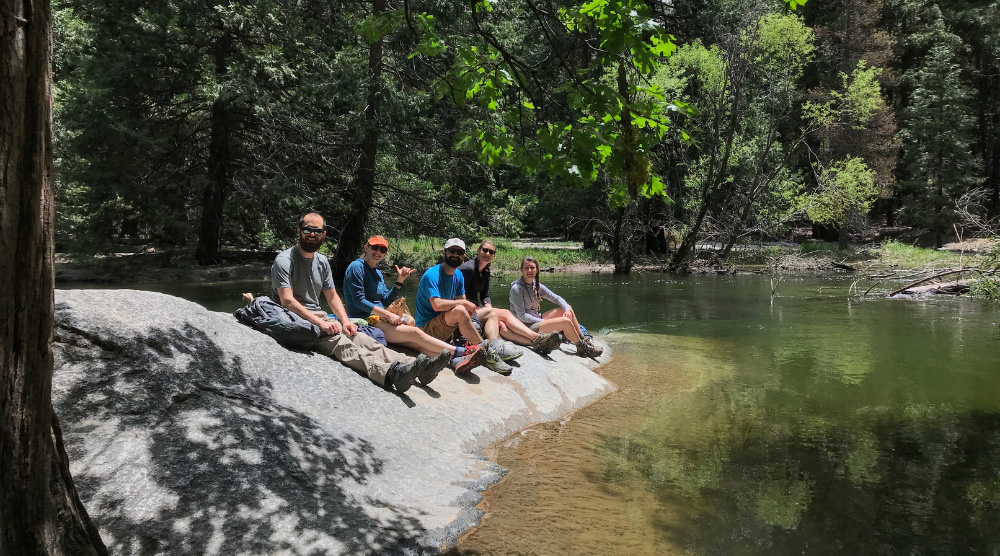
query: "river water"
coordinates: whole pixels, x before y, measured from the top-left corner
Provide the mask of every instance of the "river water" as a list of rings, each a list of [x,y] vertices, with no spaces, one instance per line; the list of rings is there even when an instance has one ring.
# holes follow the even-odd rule
[[[1000,554],[1000,307],[984,301],[950,298],[849,300],[850,277],[784,277],[772,298],[769,278],[757,276],[583,275],[543,275],[543,281],[573,304],[585,326],[604,335],[614,350],[614,360],[598,371],[619,386],[619,390],[561,422],[539,425],[495,444],[489,454],[511,472],[485,494],[483,524],[462,538],[453,554],[719,554]],[[265,282],[179,287],[167,285],[155,288],[201,302],[214,310],[231,310],[239,305],[238,291],[264,291]],[[504,307],[507,287],[496,286],[492,295]]]

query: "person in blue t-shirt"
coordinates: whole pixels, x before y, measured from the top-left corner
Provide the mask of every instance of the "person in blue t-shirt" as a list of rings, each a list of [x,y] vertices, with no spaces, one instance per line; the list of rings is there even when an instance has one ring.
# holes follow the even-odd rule
[[[375,326],[384,332],[387,343],[405,346],[433,357],[447,357],[457,373],[461,374],[482,363],[485,353],[475,356],[476,349],[468,351],[463,347],[457,347],[431,336],[416,326],[414,322],[404,322],[400,316],[385,309],[397,297],[409,275],[414,271],[410,267],[393,266],[398,277],[391,288],[386,287],[382,273],[376,267],[387,255],[389,247],[386,238],[378,235],[371,237],[363,247],[362,257],[352,262],[346,270],[344,281],[344,302],[348,316],[352,319],[377,315],[379,319]]]
[[[464,242],[458,238],[451,238],[445,244],[443,251],[444,262],[428,269],[422,276],[418,287],[416,306],[416,324],[432,337],[447,341],[457,331],[466,338],[467,346],[479,345],[486,350],[484,365],[494,371],[504,375],[510,374],[512,368],[502,360],[501,346],[490,341],[499,338],[498,315],[490,308],[479,309],[473,302],[466,299],[463,274],[457,270],[464,261],[466,250]],[[484,341],[473,321],[473,316],[477,319],[488,339]]]

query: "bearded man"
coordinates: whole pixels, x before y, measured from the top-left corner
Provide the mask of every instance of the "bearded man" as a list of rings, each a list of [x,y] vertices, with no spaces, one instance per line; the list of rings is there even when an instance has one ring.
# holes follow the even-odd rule
[[[367,335],[357,333],[357,326],[349,320],[342,300],[335,290],[331,266],[326,256],[317,252],[326,236],[325,222],[322,216],[314,212],[307,214],[300,219],[298,230],[299,238],[298,244],[278,254],[271,268],[271,298],[284,307],[319,327],[325,335],[312,347],[316,351],[335,358],[348,367],[364,374],[377,384],[393,387],[398,393],[404,393],[418,377],[423,385],[433,380],[449,359],[447,351],[431,360],[422,354],[415,358],[388,349]],[[320,299],[325,298],[335,318],[330,318],[320,305]]]
[[[457,270],[465,260],[466,246],[460,238],[451,238],[445,243],[442,253],[444,262],[430,268],[422,274],[417,293],[415,322],[429,336],[448,342],[457,330],[466,340],[467,349],[477,345],[486,352],[484,366],[502,375],[510,375],[512,368],[503,361],[502,345],[489,341],[484,341],[472,320],[477,318],[486,336],[491,340],[499,338],[498,314],[491,308],[479,308],[472,302],[466,299],[463,274]]]

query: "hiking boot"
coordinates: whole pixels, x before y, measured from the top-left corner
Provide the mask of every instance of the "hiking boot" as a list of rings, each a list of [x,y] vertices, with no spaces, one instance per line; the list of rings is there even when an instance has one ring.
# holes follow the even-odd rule
[[[523,355],[523,351],[515,347],[512,343],[499,339],[489,340],[489,350],[495,353],[505,362],[513,361]]]
[[[603,352],[603,348],[594,344],[592,335],[587,335],[582,338],[584,342],[588,345],[592,353],[595,353],[594,357],[600,356]]]
[[[451,359],[451,365],[456,375],[466,374],[475,367],[483,364],[486,355],[486,351],[476,346],[468,346],[465,356],[459,357],[455,357]]]
[[[501,375],[506,376],[510,375],[513,369],[514,368],[503,361],[498,352],[494,351],[487,351],[483,365],[489,369]]]
[[[427,366],[418,376],[418,380],[420,384],[426,386],[435,379],[440,371],[446,366],[447,366],[451,358],[449,350],[445,349],[437,356],[428,360],[430,362]]]
[[[597,357],[603,353],[603,349],[593,345],[583,340],[575,343],[576,347],[576,355],[583,357]]]
[[[545,355],[558,348],[561,341],[558,333],[539,333],[529,346],[531,349],[540,354]]]
[[[390,384],[397,392],[401,394],[406,392],[420,373],[427,367],[430,361],[425,355],[420,354],[413,363],[407,364],[400,362],[393,363],[390,367],[386,377],[386,382]]]

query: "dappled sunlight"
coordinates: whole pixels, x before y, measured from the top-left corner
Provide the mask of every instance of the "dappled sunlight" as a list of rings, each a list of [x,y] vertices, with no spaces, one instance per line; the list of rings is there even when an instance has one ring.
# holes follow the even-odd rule
[[[189,327],[179,330],[149,330],[144,338],[102,338],[101,348],[114,351],[113,359],[74,358],[74,349],[88,347],[88,338],[65,327],[57,331],[65,345],[63,356],[76,378],[57,409],[66,422],[103,430],[105,434],[66,434],[78,488],[90,501],[90,510],[113,552],[150,553],[220,554],[263,553],[309,554],[335,546],[345,553],[395,551],[421,537],[423,531],[416,516],[381,500],[356,500],[344,489],[382,472],[383,463],[367,441],[323,429],[309,417],[273,401],[269,382],[249,378],[242,372],[240,358],[230,358],[202,331]],[[84,438],[108,438],[108,446],[95,449]],[[187,354],[181,365],[174,365],[176,353]],[[133,474],[120,474],[116,459]],[[147,494],[138,498],[129,494],[140,488]],[[372,506],[382,508],[378,516],[369,515]],[[131,508],[139,499],[146,508]]]

